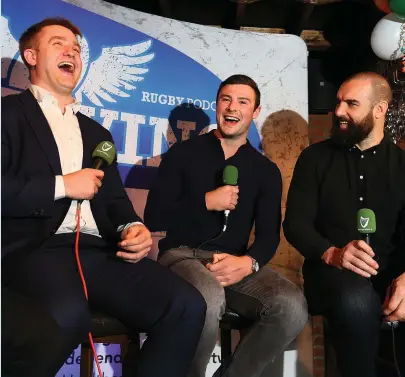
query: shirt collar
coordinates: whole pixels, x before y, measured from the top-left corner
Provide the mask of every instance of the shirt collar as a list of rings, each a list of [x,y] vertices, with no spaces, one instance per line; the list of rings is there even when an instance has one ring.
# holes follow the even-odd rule
[[[208,133],[211,139],[214,140],[215,143],[219,143],[220,144],[221,142],[215,134],[215,128]],[[246,143],[241,145],[238,149],[239,150],[243,148],[251,147],[251,144],[248,139],[246,139]]]
[[[351,151],[349,152],[356,151],[369,154],[374,154],[372,155],[378,154],[376,153],[380,151],[389,143],[389,139],[385,134],[384,136],[380,143],[372,147],[362,151],[355,145],[347,150]]]
[[[31,92],[38,102],[39,103],[50,104],[54,106],[59,106],[57,99],[50,92],[43,88],[36,85],[31,84],[29,88]],[[74,98],[74,102],[68,105],[66,105],[66,112],[70,112],[74,114],[76,114],[80,109],[81,103],[75,99]]]

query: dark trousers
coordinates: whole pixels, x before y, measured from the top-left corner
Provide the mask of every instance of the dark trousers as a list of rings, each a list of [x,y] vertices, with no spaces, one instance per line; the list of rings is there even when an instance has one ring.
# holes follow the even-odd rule
[[[369,280],[347,270],[341,270],[334,267],[318,263],[310,264],[306,263],[303,268],[304,280],[304,290],[311,314],[322,314],[327,320],[329,330],[330,340],[335,349],[338,367],[342,377],[376,377],[376,359],[378,351],[382,314],[382,305],[387,289],[394,278],[401,274],[396,267],[388,268]],[[405,340],[404,323],[400,323],[399,327],[395,331],[396,338],[397,358],[399,363],[403,364],[405,352]],[[399,366],[404,370],[405,365]]]
[[[60,352],[53,357],[53,368],[49,376],[54,375],[75,347],[85,339],[90,329],[90,307],[117,318],[135,332],[145,332],[149,335],[143,346],[134,376],[139,377],[181,377],[186,375],[198,343],[204,322],[206,306],[203,298],[193,286],[171,272],[166,268],[149,259],[144,259],[135,264],[122,261],[115,256],[116,248],[109,246],[99,237],[82,234],[80,245],[81,262],[88,289],[89,302],[86,300],[76,264],[73,246],[74,234],[64,234],[51,237],[41,248],[21,257],[19,263],[8,261],[8,269],[3,262],[3,270],[6,276],[6,284],[15,291],[38,302],[56,322],[61,332],[62,341]]]
[[[50,376],[54,357],[60,352],[61,342],[61,334],[59,328],[53,318],[40,307],[37,303],[6,288],[2,288],[1,317],[1,334],[2,340],[1,361],[2,376],[23,377],[39,377]]]

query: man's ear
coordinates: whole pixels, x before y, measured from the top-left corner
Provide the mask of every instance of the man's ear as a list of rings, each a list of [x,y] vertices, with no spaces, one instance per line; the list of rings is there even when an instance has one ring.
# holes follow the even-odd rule
[[[253,113],[253,119],[256,119],[258,116],[261,110],[261,106],[258,106],[254,112]]]
[[[388,110],[388,103],[385,101],[381,101],[375,106],[374,111],[374,115],[376,119],[380,119],[385,116]]]
[[[32,67],[36,66],[37,58],[36,51],[33,49],[25,49],[24,52],[24,57],[27,63]]]

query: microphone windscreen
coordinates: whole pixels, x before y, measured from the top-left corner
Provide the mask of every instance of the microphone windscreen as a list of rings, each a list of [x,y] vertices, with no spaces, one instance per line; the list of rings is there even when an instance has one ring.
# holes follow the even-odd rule
[[[360,209],[357,213],[357,229],[359,233],[364,234],[368,234],[375,233],[376,231],[376,219],[375,214],[371,209],[363,208],[364,209]]]
[[[235,186],[237,185],[238,177],[238,170],[235,166],[231,165],[227,165],[224,169],[223,174],[223,184],[226,185],[231,185]]]
[[[96,158],[100,158],[106,162],[108,166],[109,165],[114,161],[116,154],[116,150],[115,146],[112,142],[108,141],[103,141],[97,145],[92,154],[93,159]]]

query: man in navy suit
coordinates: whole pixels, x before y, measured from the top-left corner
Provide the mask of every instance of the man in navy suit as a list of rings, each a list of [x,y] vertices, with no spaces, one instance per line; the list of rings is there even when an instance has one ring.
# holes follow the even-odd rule
[[[197,345],[204,321],[206,306],[202,297],[195,288],[162,266],[146,257],[152,245],[151,235],[135,212],[122,184],[115,161],[103,171],[92,169],[91,153],[100,142],[113,140],[110,133],[94,121],[79,112],[80,105],[71,95],[79,79],[82,66],[77,36],[81,34],[79,29],[66,19],[47,19],[26,29],[20,40],[20,53],[30,72],[31,87],[21,94],[5,97],[2,101],[2,252],[3,286],[7,291],[26,298],[37,304],[56,324],[58,345],[53,347],[47,360],[38,359],[27,363],[26,371],[19,375],[49,377],[54,376],[65,360],[77,345],[84,340],[90,329],[90,307],[119,319],[132,330],[149,334],[133,373],[138,377],[185,377]],[[76,211],[78,200],[83,200],[80,217],[80,260],[87,285],[89,300],[85,297],[75,258]],[[32,329],[39,324],[28,313],[17,321],[31,321]],[[33,347],[46,347],[47,343],[31,342]],[[3,305],[14,305],[13,301],[7,300]],[[27,360],[27,355],[21,354],[21,358]]]

